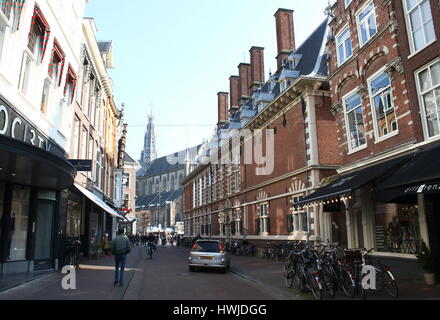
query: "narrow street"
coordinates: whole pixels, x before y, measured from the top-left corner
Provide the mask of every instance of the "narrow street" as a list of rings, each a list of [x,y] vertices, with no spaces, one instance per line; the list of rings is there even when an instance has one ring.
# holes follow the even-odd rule
[[[146,257],[145,247],[136,247],[129,256],[125,276],[125,287],[116,287],[112,286],[114,273],[112,256],[86,262],[77,273],[77,290],[62,290],[61,283],[63,275],[55,273],[4,292],[0,294],[0,300],[155,300],[287,300],[288,296],[264,286],[255,281],[249,280],[237,274],[236,267],[232,266],[232,272],[225,274],[214,271],[189,272],[187,264],[188,250],[183,248],[159,247],[152,260]]]

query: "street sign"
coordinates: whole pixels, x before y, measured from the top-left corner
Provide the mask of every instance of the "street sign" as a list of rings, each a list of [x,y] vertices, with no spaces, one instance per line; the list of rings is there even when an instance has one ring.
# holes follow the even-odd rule
[[[69,159],[68,162],[73,165],[78,172],[91,172],[92,170],[92,160],[75,160]]]

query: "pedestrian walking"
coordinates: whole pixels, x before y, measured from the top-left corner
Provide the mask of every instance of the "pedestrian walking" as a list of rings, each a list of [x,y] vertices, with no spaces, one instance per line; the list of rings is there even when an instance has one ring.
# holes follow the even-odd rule
[[[112,252],[115,258],[115,276],[114,285],[118,285],[123,286],[124,284],[123,280],[124,278],[124,270],[126,265],[127,255],[131,252],[131,248],[130,241],[124,234],[124,229],[119,229],[117,237],[113,239],[112,244]]]

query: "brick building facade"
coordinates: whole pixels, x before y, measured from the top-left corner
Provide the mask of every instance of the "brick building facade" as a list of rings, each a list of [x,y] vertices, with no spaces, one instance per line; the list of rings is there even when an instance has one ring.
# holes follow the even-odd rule
[[[439,219],[435,212],[440,206],[438,198],[440,171],[429,163],[439,154],[438,142],[440,135],[440,53],[438,40],[440,36],[439,2],[435,0],[398,0],[394,1],[364,0],[337,0],[325,10],[328,17],[297,49],[295,42],[292,10],[280,9],[276,14],[278,49],[278,70],[265,82],[255,78],[256,70],[262,70],[257,59],[251,55],[251,80],[243,64],[239,65],[239,76],[230,77],[231,85],[229,119],[225,119],[225,99],[219,99],[219,134],[222,130],[241,129],[240,134],[249,129],[252,141],[262,141],[266,156],[274,154],[273,170],[263,175],[255,174],[261,165],[244,162],[245,144],[241,144],[240,165],[224,166],[212,165],[214,159],[224,154],[233,139],[229,134],[213,143],[224,147],[217,153],[213,151],[205,165],[199,167],[184,181],[185,225],[187,235],[193,236],[199,233],[206,236],[225,238],[247,238],[261,247],[268,241],[304,240],[308,238],[333,241],[350,248],[360,247],[377,248],[375,254],[414,263],[422,240],[438,253],[440,245],[438,235]],[[265,137],[257,137],[258,129],[273,129],[273,150]],[[246,82],[250,88],[250,99],[242,89]],[[218,93],[223,97],[228,93]]]

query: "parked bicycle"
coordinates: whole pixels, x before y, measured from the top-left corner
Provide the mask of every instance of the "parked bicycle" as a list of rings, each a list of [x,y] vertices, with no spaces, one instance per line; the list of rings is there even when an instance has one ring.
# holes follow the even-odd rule
[[[74,269],[79,269],[80,264],[81,248],[81,242],[78,240],[73,240],[69,241],[66,241],[65,252],[64,265],[74,266],[76,268]]]
[[[376,277],[376,291],[381,292],[386,291],[390,296],[396,299],[399,297],[399,290],[396,278],[393,273],[391,268],[383,264],[380,258],[378,258],[376,263],[373,263],[373,258],[370,254],[375,250],[373,249],[367,250],[363,248],[363,266],[368,265],[374,267],[376,274],[375,279]]]

